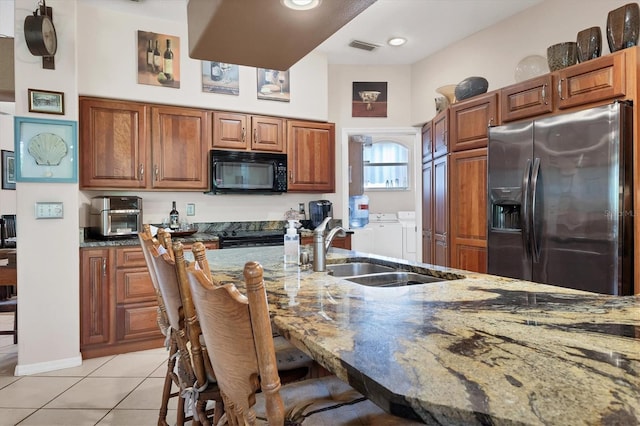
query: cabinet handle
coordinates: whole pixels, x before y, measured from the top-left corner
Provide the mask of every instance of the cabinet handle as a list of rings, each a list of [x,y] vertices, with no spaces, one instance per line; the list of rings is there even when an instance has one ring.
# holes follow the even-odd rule
[[[144,167],[142,163],[140,163],[139,166],[139,180],[142,181],[144,180]]]
[[[562,83],[564,79],[559,79],[557,87],[558,95],[561,101],[565,99],[563,96],[562,91]]]
[[[292,183],[293,183],[293,171],[291,170],[289,174],[289,182]]]
[[[103,277],[106,277],[106,269],[107,271],[106,262],[107,264],[106,258],[103,258],[102,261],[102,273]]]
[[[546,98],[546,88],[547,84],[543,84],[541,92],[542,100],[545,105],[548,105],[548,102]]]
[[[353,166],[349,165],[348,172],[348,177],[349,175],[348,179],[350,184],[352,183],[352,167]]]
[[[494,118],[492,117],[491,119],[490,117],[487,127],[491,127],[493,124]]]
[[[254,128],[253,131],[253,137],[254,143],[257,143],[258,142],[257,135],[257,129]]]
[[[154,170],[155,180],[158,181],[159,179],[159,168],[157,164],[155,165],[154,166]]]
[[[243,126],[241,135],[242,139],[242,142],[245,142],[246,136],[246,130]]]

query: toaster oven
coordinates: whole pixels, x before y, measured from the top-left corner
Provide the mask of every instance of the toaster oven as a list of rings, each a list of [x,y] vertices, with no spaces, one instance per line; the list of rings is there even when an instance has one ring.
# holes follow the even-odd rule
[[[91,235],[98,238],[129,237],[137,235],[142,229],[142,198],[133,196],[98,196],[92,198],[90,210],[90,226],[89,230]]]

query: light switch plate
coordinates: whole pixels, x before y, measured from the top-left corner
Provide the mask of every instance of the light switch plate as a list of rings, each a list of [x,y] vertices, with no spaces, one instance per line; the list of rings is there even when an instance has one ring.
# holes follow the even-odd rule
[[[190,203],[186,204],[186,212],[187,216],[194,216],[195,214],[195,204],[193,203]]]
[[[36,219],[63,219],[63,202],[36,202],[35,207],[35,215]]]

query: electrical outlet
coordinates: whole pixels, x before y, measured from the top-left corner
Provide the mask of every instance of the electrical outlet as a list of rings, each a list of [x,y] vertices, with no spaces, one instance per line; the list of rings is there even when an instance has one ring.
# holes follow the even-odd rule
[[[186,206],[186,212],[187,216],[194,216],[195,214],[195,204],[193,203],[188,203]]]

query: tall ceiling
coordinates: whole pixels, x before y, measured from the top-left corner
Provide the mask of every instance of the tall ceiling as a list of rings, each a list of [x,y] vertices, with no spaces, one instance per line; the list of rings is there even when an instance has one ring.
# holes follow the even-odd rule
[[[359,64],[370,65],[411,64],[477,32],[543,1],[544,0],[378,0],[316,48],[326,53],[331,64]],[[94,6],[120,10],[125,13],[137,13],[169,20],[186,20],[186,0],[82,0],[92,2]],[[354,39],[381,46],[370,52],[349,47],[349,43]],[[393,48],[385,44],[391,36],[402,36],[408,40],[404,46]],[[278,2],[281,0],[263,0],[267,2]]]

